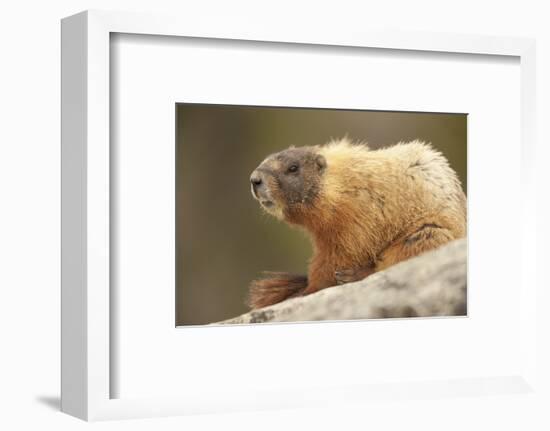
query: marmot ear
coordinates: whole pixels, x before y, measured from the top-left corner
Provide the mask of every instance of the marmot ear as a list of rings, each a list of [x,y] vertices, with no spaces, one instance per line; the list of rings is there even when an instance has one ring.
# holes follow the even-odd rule
[[[316,160],[316,164],[320,172],[324,171],[325,167],[326,169],[327,164],[326,160],[324,156],[320,154],[319,153],[316,157],[315,162]]]

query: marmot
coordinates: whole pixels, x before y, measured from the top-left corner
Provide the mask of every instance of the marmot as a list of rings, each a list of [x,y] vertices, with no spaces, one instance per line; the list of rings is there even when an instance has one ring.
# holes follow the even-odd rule
[[[251,282],[248,302],[251,308],[259,308],[279,302],[291,297],[309,294],[334,285],[360,280],[375,272],[466,235],[466,199],[458,177],[443,155],[424,142],[414,141],[376,150],[370,150],[365,142],[353,142],[346,138],[318,146],[292,147],[267,157],[252,173],[250,178],[252,193],[264,210],[287,223],[305,228],[313,242],[314,254],[310,262],[307,276],[275,272],[266,273],[264,278]]]

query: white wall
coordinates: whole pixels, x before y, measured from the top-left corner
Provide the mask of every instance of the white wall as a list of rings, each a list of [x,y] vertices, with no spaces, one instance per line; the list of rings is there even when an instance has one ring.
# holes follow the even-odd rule
[[[527,0],[506,2],[473,0],[451,1],[436,0],[323,1],[204,1],[59,0],[54,2],[20,1],[3,4],[0,10],[0,110],[0,199],[0,291],[3,295],[0,304],[1,333],[0,374],[0,428],[17,429],[34,425],[55,429],[76,428],[85,424],[55,411],[59,391],[59,217],[60,193],[59,158],[60,18],[89,8],[185,13],[194,13],[207,24],[210,15],[229,14],[236,25],[243,19],[278,20],[283,31],[287,21],[324,23],[331,27],[381,27],[401,29],[536,37],[538,41],[539,146],[538,150],[540,207],[539,220],[549,218],[550,171],[544,164],[550,157],[550,129],[547,124],[550,114],[550,14],[545,10],[546,2]],[[222,417],[199,417],[102,424],[102,428],[136,428],[211,429],[244,428],[281,429],[302,426],[320,429],[363,429],[373,424],[375,429],[390,429],[408,425],[407,429],[484,429],[548,429],[548,425],[534,419],[544,406],[531,405],[526,397],[509,397],[505,399],[464,399],[441,403],[435,411],[432,404],[420,402],[406,406],[394,403],[382,404],[375,409],[356,406],[336,410],[324,409],[263,413],[239,414]],[[543,235],[539,240],[539,267],[546,267],[542,254],[549,242],[548,227],[542,226]],[[549,363],[548,346],[541,346],[544,360]],[[548,303],[550,295],[543,291],[540,298]]]

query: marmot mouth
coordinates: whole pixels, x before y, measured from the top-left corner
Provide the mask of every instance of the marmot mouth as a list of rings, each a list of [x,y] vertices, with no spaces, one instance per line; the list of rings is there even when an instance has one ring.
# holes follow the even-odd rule
[[[275,204],[272,201],[268,200],[261,200],[260,202],[262,206],[267,207],[265,208],[269,208],[273,206]]]

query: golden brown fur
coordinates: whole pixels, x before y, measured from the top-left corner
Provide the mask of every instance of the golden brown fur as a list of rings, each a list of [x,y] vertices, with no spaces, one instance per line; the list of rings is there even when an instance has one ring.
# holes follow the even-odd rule
[[[288,298],[300,295],[307,285],[308,281],[307,277],[302,275],[296,275],[279,272],[269,272],[265,271],[264,278],[251,282],[248,301],[249,305],[255,309],[274,304],[282,301]]]
[[[291,224],[301,226],[310,234],[314,247],[314,253],[309,266],[307,278],[279,273],[252,283],[249,302],[253,308],[269,305],[293,296],[311,293],[337,284],[359,280],[377,271],[466,235],[466,200],[457,176],[443,156],[429,145],[418,141],[403,143],[371,152],[365,144],[354,144],[343,138],[318,147],[305,147],[303,154],[297,149],[290,149],[269,157],[259,166],[269,173],[263,176],[266,190],[260,194],[275,202],[267,211]],[[307,193],[302,196],[284,188],[280,171],[288,166],[287,160],[299,160],[303,158],[320,161],[317,170],[311,162],[304,163],[300,181],[292,186],[307,188]]]

